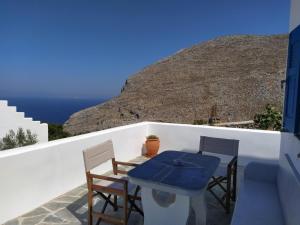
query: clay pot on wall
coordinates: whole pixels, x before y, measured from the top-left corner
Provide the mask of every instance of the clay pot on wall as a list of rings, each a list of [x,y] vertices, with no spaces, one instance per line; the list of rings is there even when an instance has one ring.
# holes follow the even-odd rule
[[[153,157],[158,154],[157,153],[159,149],[160,145],[160,141],[158,137],[154,135],[149,135],[146,140],[145,147],[146,145],[146,151],[147,149],[146,156],[149,157]]]

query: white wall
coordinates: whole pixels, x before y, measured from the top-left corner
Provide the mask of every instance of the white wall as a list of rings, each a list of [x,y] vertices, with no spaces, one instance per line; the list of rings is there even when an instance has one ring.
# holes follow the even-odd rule
[[[4,137],[11,129],[15,131],[16,132],[18,128],[23,128],[24,130],[29,129],[32,133],[37,134],[38,142],[40,143],[47,142],[48,140],[48,125],[45,123],[41,123],[38,121],[33,121],[32,118],[26,118],[24,112],[17,112],[17,110],[15,106],[8,106],[8,102],[6,101],[0,100],[0,138]]]
[[[277,185],[278,185],[279,194],[285,219],[285,224],[290,225],[299,224],[300,218],[299,210],[300,206],[300,160],[297,156],[300,152],[300,140],[291,133],[282,133],[281,142],[281,146],[280,169],[278,175]]]
[[[79,186],[85,182],[85,177],[82,153],[83,149],[90,147],[109,139],[113,140],[116,158],[123,161],[131,160],[141,154],[146,135],[155,134],[159,136],[161,141],[161,150],[186,150],[194,152],[198,152],[200,135],[204,135],[216,137],[233,138],[240,140],[240,164],[244,165],[252,160],[277,161],[279,154],[280,134],[276,132],[201,126],[145,122],[101,131],[36,145],[20,148],[0,152],[0,224],[23,214],[49,201],[58,196]],[[98,171],[103,173],[111,169],[111,163],[106,163],[98,168]]]
[[[161,146],[160,151],[171,149],[180,150],[185,150],[193,152],[199,152],[200,135],[208,136],[240,140],[239,151],[239,165],[244,166],[252,161],[278,162],[280,149],[280,133],[275,131],[268,131],[244,129],[203,126],[176,124],[172,124],[152,123],[149,129],[149,134],[154,134],[159,136],[161,140]]]
[[[284,158],[286,157],[282,156],[286,153],[290,155],[290,157],[294,164],[296,168],[299,172],[300,174],[300,159],[298,159],[297,155],[300,154],[300,138],[297,138],[294,134],[288,133],[282,133],[281,142],[281,157]]]
[[[85,177],[83,162],[82,150],[89,147],[97,144],[109,139],[113,140],[116,158],[126,161],[141,155],[142,146],[147,134],[147,125],[144,123],[133,125],[120,127],[92,133],[36,145],[9,150],[0,152],[0,225],[6,221],[21,215],[86,182]],[[111,163],[106,163],[99,168],[100,172],[105,172],[111,169]]]
[[[288,153],[293,161],[293,162],[296,167],[299,172],[300,170],[300,159],[298,159],[296,155],[300,153],[300,138],[295,137],[293,134],[287,133],[282,133],[281,153],[284,154],[284,153]],[[294,29],[299,25],[300,25],[300,0],[291,0],[290,22],[290,32]]]
[[[290,19],[290,32],[296,28],[300,23],[300,0],[291,0],[291,4]]]

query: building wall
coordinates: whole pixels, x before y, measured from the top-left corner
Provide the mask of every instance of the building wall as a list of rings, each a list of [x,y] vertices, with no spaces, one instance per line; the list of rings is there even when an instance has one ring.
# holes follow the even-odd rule
[[[17,110],[15,106],[8,106],[8,102],[6,101],[0,101],[0,138],[4,137],[11,129],[15,131],[19,128],[23,128],[24,130],[29,129],[32,133],[37,134],[38,141],[39,143],[43,143],[48,141],[48,125],[45,123],[41,123],[38,121],[33,121],[32,118],[26,118],[24,112],[17,112]]]
[[[283,211],[285,216],[285,224],[290,225],[299,224],[299,220],[300,218],[299,213],[300,201],[299,203],[300,195],[300,138],[296,137],[293,133],[282,132],[281,135],[280,158],[280,168],[278,176],[278,189]],[[290,28],[290,32],[300,25],[300,0],[291,0]]]
[[[291,4],[290,21],[290,32],[296,28],[300,23],[300,0],[291,0]]]
[[[286,153],[290,155],[290,157],[298,171],[300,174],[300,158],[298,158],[298,154],[300,154],[300,138],[297,138],[294,134],[288,133],[282,133],[281,142],[281,158],[284,158],[284,154]],[[290,32],[294,30],[296,27],[300,25],[300,0],[291,0],[290,24]]]

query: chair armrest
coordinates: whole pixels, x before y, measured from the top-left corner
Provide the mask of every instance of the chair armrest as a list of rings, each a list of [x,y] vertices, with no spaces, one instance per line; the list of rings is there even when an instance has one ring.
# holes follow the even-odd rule
[[[115,174],[127,174],[128,171],[124,170],[120,170],[118,167],[118,165],[128,166],[135,167],[139,165],[139,164],[127,162],[116,161],[114,158],[112,162],[113,163],[114,171]]]
[[[126,180],[116,178],[100,175],[93,174],[89,174],[88,180],[89,178],[88,185],[88,189],[92,191],[108,193],[120,196],[123,196],[128,194],[128,181]],[[117,188],[107,186],[103,186],[100,184],[94,184],[93,182],[93,178],[98,179],[109,181],[116,183],[121,183],[123,186],[123,190],[121,190]]]
[[[89,174],[89,177],[92,178],[100,179],[109,181],[116,182],[124,184],[127,184],[128,182],[127,180],[115,178],[113,177],[106,176],[94,174]]]
[[[122,165],[135,167],[139,165],[140,164],[127,162],[115,161],[116,164]]]
[[[252,162],[247,165],[244,172],[244,176],[245,180],[252,180],[256,181],[273,183],[276,182],[277,175],[279,167],[279,166],[275,164],[265,163],[256,162]]]

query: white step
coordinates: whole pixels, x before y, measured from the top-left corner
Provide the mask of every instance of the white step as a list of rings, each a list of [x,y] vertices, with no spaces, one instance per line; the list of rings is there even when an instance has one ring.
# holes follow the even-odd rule
[[[17,110],[16,106],[7,106],[6,109],[10,111],[12,113],[16,113],[17,111]]]
[[[0,107],[7,107],[8,105],[8,101],[6,100],[0,100]]]
[[[23,112],[17,112],[18,115],[23,118],[25,117],[25,113]]]

